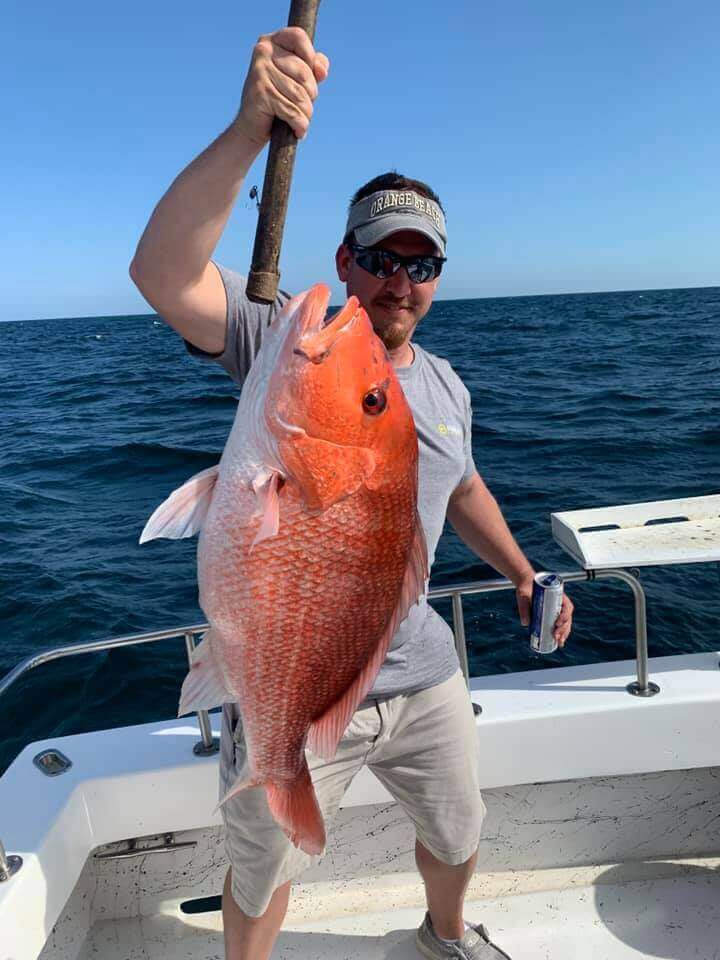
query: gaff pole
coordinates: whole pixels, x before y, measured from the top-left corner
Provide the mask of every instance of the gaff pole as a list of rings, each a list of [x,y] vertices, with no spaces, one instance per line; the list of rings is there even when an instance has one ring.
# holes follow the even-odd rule
[[[276,117],[272,125],[270,146],[262,192],[259,215],[247,288],[247,296],[254,302],[271,303],[275,300],[280,275],[279,260],[297,144],[297,139],[289,125]],[[288,20],[288,26],[298,26],[304,29],[313,42],[320,0],[292,0]]]

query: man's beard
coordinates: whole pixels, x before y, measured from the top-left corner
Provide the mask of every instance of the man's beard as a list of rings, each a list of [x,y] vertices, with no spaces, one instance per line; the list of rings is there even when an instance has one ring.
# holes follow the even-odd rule
[[[408,326],[398,324],[394,322],[381,329],[375,328],[375,332],[382,341],[388,351],[399,349],[408,338],[412,330],[412,325]]]
[[[409,339],[417,323],[414,312],[406,309],[398,319],[386,313],[371,318],[374,330],[388,351],[397,349]]]

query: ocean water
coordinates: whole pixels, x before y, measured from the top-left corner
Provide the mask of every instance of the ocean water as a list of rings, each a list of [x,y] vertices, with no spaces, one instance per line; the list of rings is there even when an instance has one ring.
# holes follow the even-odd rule
[[[179,337],[158,318],[152,315],[0,323],[1,423],[0,474],[0,676],[32,652],[56,645],[198,622],[194,541],[156,541],[139,547],[137,537],[153,508],[190,475],[217,462],[232,421],[238,392],[221,368],[188,356]],[[474,411],[473,448],[478,468],[497,499],[516,538],[537,568],[568,570],[577,566],[551,539],[550,512],[720,492],[720,288],[707,288],[438,302],[420,326],[417,338],[426,348],[448,358],[471,391]],[[38,738],[173,717],[186,665],[181,641],[68,659],[36,669],[2,698],[1,771],[25,744]],[[540,660],[531,656],[511,592],[470,599],[465,605],[471,669],[475,675],[629,658],[634,650],[633,608],[629,588],[611,581],[569,585],[576,610],[574,631],[565,650]],[[644,569],[650,655],[717,649],[720,630],[720,563]],[[496,575],[448,530],[443,536],[433,572],[433,584],[488,578]],[[437,606],[449,618],[449,605]]]

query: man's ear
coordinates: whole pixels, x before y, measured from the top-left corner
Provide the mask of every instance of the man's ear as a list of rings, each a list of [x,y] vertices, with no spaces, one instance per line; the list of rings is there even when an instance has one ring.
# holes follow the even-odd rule
[[[337,275],[340,281],[346,282],[349,274],[351,261],[351,252],[347,244],[341,243],[338,248],[335,255]]]

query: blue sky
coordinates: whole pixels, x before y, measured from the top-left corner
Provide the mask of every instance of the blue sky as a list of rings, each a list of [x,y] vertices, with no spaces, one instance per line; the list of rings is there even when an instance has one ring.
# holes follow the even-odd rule
[[[282,257],[282,285],[293,292],[320,280],[334,281],[333,254],[344,225],[347,200],[358,184],[391,167],[428,181],[440,194],[448,217],[449,259],[439,296],[465,297],[719,284],[720,136],[718,131],[720,6],[715,0],[563,2],[351,2],[323,0],[315,45],[331,57],[331,75],[322,88],[311,132],[299,148]],[[152,208],[178,172],[226,126],[236,111],[253,42],[287,20],[288,1],[201,4],[166,0],[100,5],[82,0],[66,5],[42,2],[5,7],[0,45],[0,81],[4,92],[0,220],[0,320],[149,312],[127,275],[129,261]],[[256,218],[246,191],[263,177],[265,153],[253,169],[215,256],[243,273],[249,265]]]

